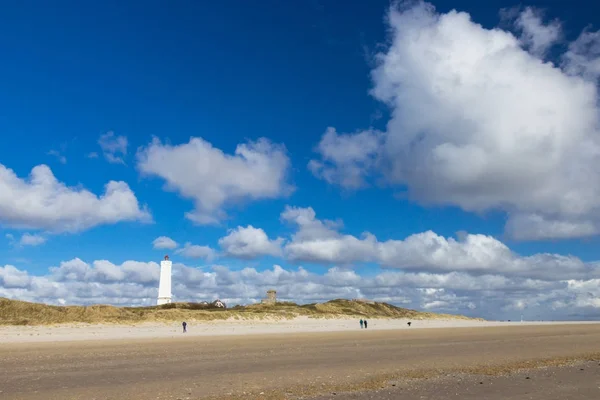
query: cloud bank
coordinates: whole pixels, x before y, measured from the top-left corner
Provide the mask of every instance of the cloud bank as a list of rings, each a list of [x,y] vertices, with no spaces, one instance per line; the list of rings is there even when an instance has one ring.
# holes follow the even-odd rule
[[[332,267],[324,275],[314,274],[302,268],[287,270],[277,265],[265,270],[250,268],[233,270],[217,265],[201,269],[175,263],[173,267],[173,293],[177,301],[196,301],[220,299],[230,304],[246,304],[259,301],[268,289],[276,288],[280,299],[304,303],[328,300],[334,298],[348,298],[363,297],[423,310],[466,314],[494,319],[518,319],[522,313],[526,319],[572,319],[577,320],[600,317],[600,305],[597,300],[600,295],[600,279],[549,281],[515,277],[511,278],[493,274],[475,276],[462,272],[439,273],[386,271],[365,277],[352,270]],[[159,264],[152,262],[127,261],[119,266],[102,259],[89,264],[77,258],[51,268],[45,276],[34,276],[11,265],[0,266],[0,296],[56,304],[88,304],[153,305],[156,301],[159,272]]]
[[[219,298],[233,304],[259,302],[266,290],[276,288],[281,298],[304,303],[341,298],[364,297],[412,308],[440,312],[458,313],[495,319],[516,319],[522,313],[529,319],[588,319],[600,317],[600,262],[583,262],[578,257],[544,253],[522,256],[491,236],[463,233],[457,238],[441,236],[431,231],[414,234],[402,239],[380,241],[367,231],[359,237],[343,233],[343,221],[319,220],[314,209],[287,206],[281,214],[281,220],[294,228],[289,238],[270,239],[264,230],[250,226],[233,229],[219,241],[224,253],[219,254],[209,247],[188,243],[174,252],[184,257],[209,261],[217,256],[238,258],[244,260],[277,254],[295,267],[284,268],[276,264],[272,269],[243,268],[234,270],[219,264],[196,268],[175,261],[172,289],[179,301],[198,301]],[[103,303],[126,305],[154,304],[156,298],[159,266],[154,262],[127,261],[119,266],[106,260],[98,260],[91,263],[75,258],[48,269],[48,273],[42,276],[34,276],[12,265],[0,267],[0,296],[43,302],[78,304]],[[324,275],[311,272],[298,263],[315,263],[328,267]],[[361,274],[363,264],[380,266],[372,272]],[[172,244],[164,238],[157,238],[156,243]]]

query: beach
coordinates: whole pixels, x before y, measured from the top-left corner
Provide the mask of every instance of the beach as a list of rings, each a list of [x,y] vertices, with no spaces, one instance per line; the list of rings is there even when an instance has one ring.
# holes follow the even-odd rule
[[[133,324],[63,324],[43,326],[0,326],[0,343],[42,342],[137,339],[180,338],[182,331],[181,323],[162,323],[152,322]],[[217,336],[324,332],[344,332],[360,329],[359,318],[344,318],[334,319],[297,317],[290,319],[260,319],[200,321],[187,321],[187,337],[202,336]],[[544,326],[557,324],[557,322],[511,322],[458,319],[411,320],[405,319],[369,319],[368,331],[395,330],[409,330],[433,328],[504,327],[513,326]],[[569,325],[596,324],[596,322],[560,322]]]
[[[396,398],[398,389],[404,391],[403,398],[440,398],[436,397],[406,397],[410,387],[414,396],[425,396],[417,390],[438,391],[468,389],[467,383],[487,376],[497,392],[504,385],[508,390],[523,371],[537,371],[541,367],[568,380],[571,372],[575,383],[586,369],[598,381],[600,349],[600,323],[541,323],[462,321],[417,321],[409,328],[403,320],[370,320],[369,329],[361,330],[357,319],[317,320],[295,319],[279,321],[249,321],[189,322],[188,333],[183,334],[178,324],[146,324],[137,326],[77,325],[46,327],[2,327],[0,350],[0,397],[4,399],[40,400],[67,399],[287,399],[312,398],[381,399]],[[583,372],[574,367],[586,362]]]
[[[494,376],[486,375],[454,374],[417,382],[407,382],[397,381],[375,390],[361,391],[350,393],[333,393],[312,398],[312,400],[398,400],[448,399],[453,398],[463,400],[504,400],[508,399],[531,400],[589,400],[598,398],[600,391],[600,364],[596,361],[572,362],[567,365],[554,367],[543,367]]]

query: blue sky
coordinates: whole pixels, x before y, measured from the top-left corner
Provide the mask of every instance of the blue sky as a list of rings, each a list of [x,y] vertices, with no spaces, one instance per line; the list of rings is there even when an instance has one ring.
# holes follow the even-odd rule
[[[519,9],[510,1],[434,1],[435,10],[421,3],[315,1],[271,2],[103,2],[95,4],[23,2],[6,7],[0,18],[3,88],[0,94],[1,165],[0,196],[0,296],[51,302],[137,304],[152,303],[156,287],[156,263],[168,252],[176,264],[180,299],[220,297],[233,302],[257,301],[269,285],[277,287],[284,297],[299,301],[320,301],[333,295],[370,297],[420,309],[500,317],[529,312],[530,317],[591,318],[600,314],[598,252],[600,174],[595,166],[598,135],[597,79],[600,69],[600,35],[594,36],[600,22],[587,3],[529,2]],[[61,183],[36,185],[27,176],[41,164]],[[109,180],[119,182],[118,198],[89,200],[102,195]],[[233,154],[239,146],[263,139],[269,144],[249,146],[252,159]],[[177,248],[153,248],[153,241],[162,235],[176,241]],[[276,263],[286,273],[279,279],[265,276],[273,271]],[[135,280],[122,272],[136,260]],[[472,278],[468,289],[447,282]],[[509,50],[501,51],[486,40],[493,37]],[[126,291],[125,282],[139,286],[138,294]],[[90,285],[100,289],[93,297],[84,295]],[[391,273],[398,284],[380,284]],[[204,248],[186,252],[185,243]],[[293,288],[305,278],[304,292]],[[294,207],[286,219],[281,217],[287,207]],[[109,261],[113,275],[102,270]],[[60,275],[70,267],[79,273]],[[377,238],[362,240],[365,231]],[[49,287],[65,293],[52,295]],[[190,212],[203,220],[185,217]],[[248,268],[259,274],[251,279]]]

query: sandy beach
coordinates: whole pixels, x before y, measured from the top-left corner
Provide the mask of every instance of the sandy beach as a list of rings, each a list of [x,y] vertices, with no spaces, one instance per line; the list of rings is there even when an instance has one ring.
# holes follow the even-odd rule
[[[574,373],[572,381],[583,380],[579,368],[563,369],[585,361],[594,382],[598,382],[600,350],[600,323],[521,323],[465,321],[417,321],[408,329],[406,321],[370,320],[369,330],[361,330],[356,320],[298,320],[285,321],[224,321],[198,324],[190,323],[188,334],[182,334],[178,325],[105,326],[3,327],[0,348],[0,397],[7,400],[120,399],[295,399],[304,398],[387,399],[398,398],[396,391],[404,389],[403,399],[441,398],[432,394],[453,391],[459,394],[472,387],[461,382],[480,382],[482,375],[494,380],[496,394],[514,387],[515,397],[506,396],[497,399],[537,397],[518,397],[519,389],[535,393],[534,386],[523,389],[508,377],[540,367],[562,376],[563,388],[556,382],[543,386],[549,399],[548,390],[565,394],[564,383]],[[577,397],[571,392],[581,386],[574,384],[566,398],[590,399],[598,397]],[[593,385],[587,381],[588,396]]]
[[[444,399],[456,398],[462,400],[504,400],[508,399],[531,400],[589,400],[598,398],[600,391],[600,364],[596,361],[584,361],[556,367],[543,367],[527,370],[518,371],[497,376],[469,374],[455,374],[419,381],[393,381],[378,389],[348,393],[343,392],[314,397],[310,400],[403,400]]]
[[[142,323],[127,325],[103,324],[71,324],[44,326],[0,326],[0,343],[41,342],[100,340],[141,339],[180,338],[182,333],[181,323]],[[271,319],[257,320],[188,321],[188,331],[185,336],[217,336],[324,332],[344,332],[360,329],[359,319],[320,319],[305,317],[298,317],[293,319],[275,320]],[[371,319],[368,326],[368,331],[395,330],[410,330],[430,328],[503,327],[512,326],[544,326],[556,324],[556,322],[503,322],[468,320],[410,320],[411,326],[407,325],[408,319]],[[562,322],[560,324],[595,324],[598,322]]]

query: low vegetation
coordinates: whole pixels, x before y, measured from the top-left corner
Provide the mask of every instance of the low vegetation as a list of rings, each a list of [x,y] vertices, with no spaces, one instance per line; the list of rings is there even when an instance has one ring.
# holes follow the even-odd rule
[[[463,316],[428,313],[398,307],[384,303],[374,303],[339,299],[326,302],[301,305],[289,302],[280,302],[273,304],[256,304],[244,306],[236,306],[228,309],[218,308],[210,304],[192,303],[173,303],[159,306],[141,307],[117,307],[105,305],[77,306],[55,306],[0,298],[0,325],[42,325],[72,323],[131,323],[205,320],[246,319],[289,319],[301,316],[313,318],[335,318],[354,317],[399,319],[406,318],[415,320],[434,319],[470,319]]]

